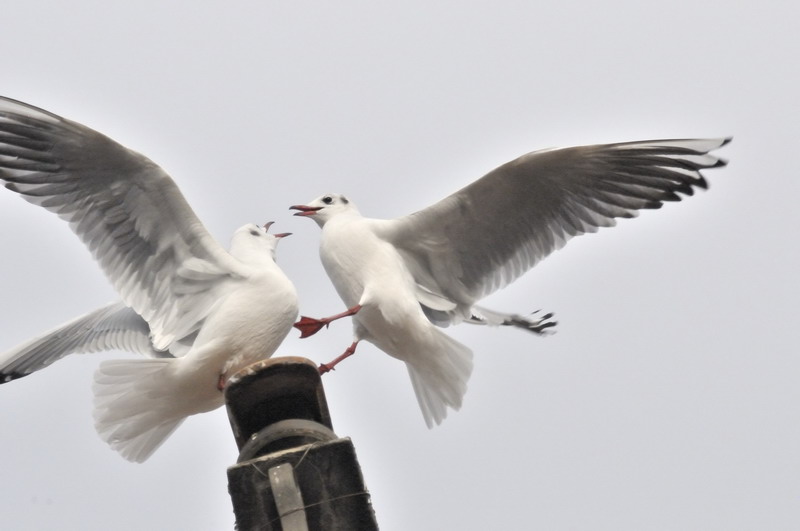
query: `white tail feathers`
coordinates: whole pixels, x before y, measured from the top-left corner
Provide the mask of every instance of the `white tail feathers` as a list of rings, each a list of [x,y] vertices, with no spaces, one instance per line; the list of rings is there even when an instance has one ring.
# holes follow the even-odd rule
[[[103,362],[95,374],[94,390],[95,398],[94,420],[96,429],[101,438],[126,459],[137,462],[144,462],[181,423],[188,415],[199,412],[196,405],[187,404],[187,398],[180,395],[182,389],[173,381],[172,368],[177,359],[145,359],[141,360],[116,360]]]
[[[428,428],[438,425],[447,417],[447,407],[457,411],[461,407],[473,366],[471,350],[434,327],[428,327],[433,336],[427,343],[427,350],[405,358],[411,380],[419,405]]]

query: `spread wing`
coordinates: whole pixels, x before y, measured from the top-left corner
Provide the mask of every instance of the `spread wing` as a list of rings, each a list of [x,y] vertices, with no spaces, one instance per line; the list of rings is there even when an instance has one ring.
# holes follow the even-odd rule
[[[707,184],[699,170],[726,165],[724,161],[709,153],[727,143],[730,139],[660,140],[585,146],[532,152],[499,167],[478,180],[430,207],[405,217],[383,223],[379,231],[400,250],[421,289],[422,298],[434,309],[450,310],[453,302],[467,306],[513,281],[574,236],[615,224],[615,219],[635,216],[641,209],[659,208],[663,202],[681,200],[681,194],[692,195],[695,188],[706,188]]]
[[[89,353],[115,349],[138,353],[151,357],[163,357],[172,355],[153,350],[150,342],[148,325],[138,314],[121,302],[117,302],[79,317],[0,355],[0,383],[4,383],[33,373],[72,353]]]
[[[189,335],[196,330],[218,297],[223,284],[244,274],[244,266],[226,252],[209,234],[192,210],[173,181],[162,169],[145,157],[82,125],[37,108],[6,98],[0,98],[0,181],[30,202],[58,214],[86,244],[125,303],[149,324],[154,347],[163,351],[174,341]]]

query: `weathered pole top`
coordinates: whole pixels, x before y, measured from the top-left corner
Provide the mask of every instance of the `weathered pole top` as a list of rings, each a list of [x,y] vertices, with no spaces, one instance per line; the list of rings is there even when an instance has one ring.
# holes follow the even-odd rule
[[[240,452],[237,464],[228,469],[229,489],[236,518],[236,527],[241,531],[376,531],[378,527],[352,441],[348,438],[340,438],[334,433],[317,365],[309,360],[297,357],[280,357],[256,363],[238,372],[229,379],[224,391],[230,423]]]
[[[270,446],[270,441],[263,440],[265,436],[275,437],[275,431],[281,432],[282,438],[290,437],[286,431],[295,432],[297,437],[312,442],[335,438],[329,411],[317,365],[303,357],[277,357],[252,364],[236,373],[229,379],[224,391],[229,419],[237,445],[242,455],[240,461],[254,457],[253,452],[264,453],[278,448],[249,449],[253,446]],[[296,438],[283,442],[283,447],[302,441]],[[273,433],[264,434],[265,429]]]

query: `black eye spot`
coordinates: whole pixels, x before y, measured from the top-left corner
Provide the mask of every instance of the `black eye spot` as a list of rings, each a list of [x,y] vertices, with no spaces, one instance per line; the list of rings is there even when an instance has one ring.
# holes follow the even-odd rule
[[[257,230],[251,229],[250,232],[251,235],[255,236],[259,236],[260,234]]]
[[[333,203],[333,201],[332,197],[328,196],[326,196],[322,199],[323,203],[324,203],[329,205]]]

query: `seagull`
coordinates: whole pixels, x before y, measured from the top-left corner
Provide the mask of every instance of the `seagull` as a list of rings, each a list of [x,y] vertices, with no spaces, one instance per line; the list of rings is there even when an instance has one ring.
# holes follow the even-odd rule
[[[270,224],[248,224],[234,231],[229,252],[216,242],[203,226],[171,178],[152,161],[85,126],[13,99],[0,98],[0,182],[30,202],[58,214],[87,246],[122,299],[73,320],[0,356],[0,384],[26,376],[69,354],[121,350],[144,354],[145,358],[103,361],[94,376],[94,422],[100,437],[127,460],[144,462],[188,416],[217,408],[224,403],[222,391],[228,377],[241,368],[272,355],[293,326],[299,310],[295,288],[275,262],[276,244],[289,233],[269,234]]]
[[[413,214],[391,220],[363,218],[354,202],[339,193],[328,193],[304,205],[293,205],[296,215],[312,218],[321,228],[320,255],[323,266],[348,310],[322,320],[303,316],[295,325],[306,338],[339,318],[353,316],[354,342],[336,359],[319,367],[323,374],[354,353],[360,340],[367,340],[391,356],[405,362],[427,427],[442,423],[449,409],[460,410],[472,368],[472,351],[437,328],[460,323],[518,327],[541,335],[550,332],[552,314],[526,316],[499,312],[476,305],[478,301],[511,283],[572,237],[615,224],[616,218],[632,218],[642,209],[653,209],[693,194],[695,188],[708,188],[700,170],[724,166],[726,162],[710,153],[731,141],[727,138],[641,141],[534,151],[505,164],[435,204]]]

